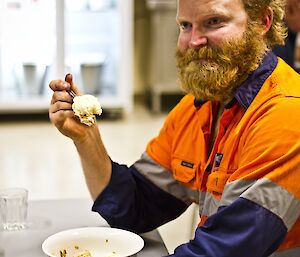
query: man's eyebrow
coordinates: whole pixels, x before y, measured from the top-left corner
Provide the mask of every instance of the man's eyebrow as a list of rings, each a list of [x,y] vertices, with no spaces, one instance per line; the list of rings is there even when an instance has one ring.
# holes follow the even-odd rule
[[[189,19],[187,18],[189,17],[181,16],[176,15],[175,20],[177,23],[184,22],[188,22]]]
[[[229,13],[223,9],[217,8],[211,8],[208,12],[207,10],[207,15],[205,16],[212,16],[216,15],[227,16],[229,15]]]

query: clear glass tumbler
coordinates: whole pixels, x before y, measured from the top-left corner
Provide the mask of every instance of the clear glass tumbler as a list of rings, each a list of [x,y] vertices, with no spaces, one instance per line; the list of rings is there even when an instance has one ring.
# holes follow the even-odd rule
[[[5,189],[0,189],[0,230],[6,230],[10,231],[19,230],[26,228],[27,215],[28,203],[28,190],[21,188],[9,188]]]

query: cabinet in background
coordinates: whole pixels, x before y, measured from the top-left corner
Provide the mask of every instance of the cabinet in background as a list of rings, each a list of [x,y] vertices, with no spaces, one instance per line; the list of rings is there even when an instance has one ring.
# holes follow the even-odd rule
[[[151,35],[151,55],[149,68],[150,72],[148,84],[152,99],[151,107],[153,112],[161,112],[161,99],[163,94],[175,94],[173,95],[183,94],[177,82],[176,65],[175,52],[177,43],[178,31],[178,26],[176,23],[176,0],[147,0],[147,5],[150,11]]]

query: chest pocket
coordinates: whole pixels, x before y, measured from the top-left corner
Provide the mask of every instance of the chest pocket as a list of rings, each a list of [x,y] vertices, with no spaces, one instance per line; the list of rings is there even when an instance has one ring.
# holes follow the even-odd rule
[[[178,158],[174,158],[172,161],[171,165],[172,167],[173,177],[177,180],[184,183],[189,183],[194,180],[195,180],[196,176],[196,171],[198,166],[196,163],[184,160]]]
[[[208,192],[209,192],[221,195],[222,194],[226,183],[231,175],[232,174],[228,174],[226,171],[222,170],[219,169],[212,172],[208,177],[207,184],[206,184]]]

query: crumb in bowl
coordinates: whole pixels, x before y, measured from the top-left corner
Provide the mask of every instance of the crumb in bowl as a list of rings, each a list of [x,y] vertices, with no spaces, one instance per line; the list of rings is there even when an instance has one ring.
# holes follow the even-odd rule
[[[105,257],[122,257],[120,255],[114,252],[111,253]]]
[[[66,249],[62,249],[64,250],[60,250],[60,257],[66,257],[67,253]]]
[[[72,108],[76,116],[79,117],[81,123],[82,123],[88,126],[92,126],[96,121],[96,116],[94,115],[101,115],[102,113],[102,109],[100,104],[98,100],[95,96],[86,94],[87,95],[83,95],[74,97],[73,101]]]
[[[75,245],[74,248],[75,249],[67,249],[69,250],[64,249],[60,250],[60,257],[92,257],[91,253],[87,250],[80,249],[79,246]]]
[[[75,246],[67,250],[68,249],[62,249],[58,252],[60,252],[60,257],[93,257],[89,251],[85,249],[81,249],[78,245],[75,245]],[[105,256],[106,257],[120,257],[122,256],[113,251]]]

